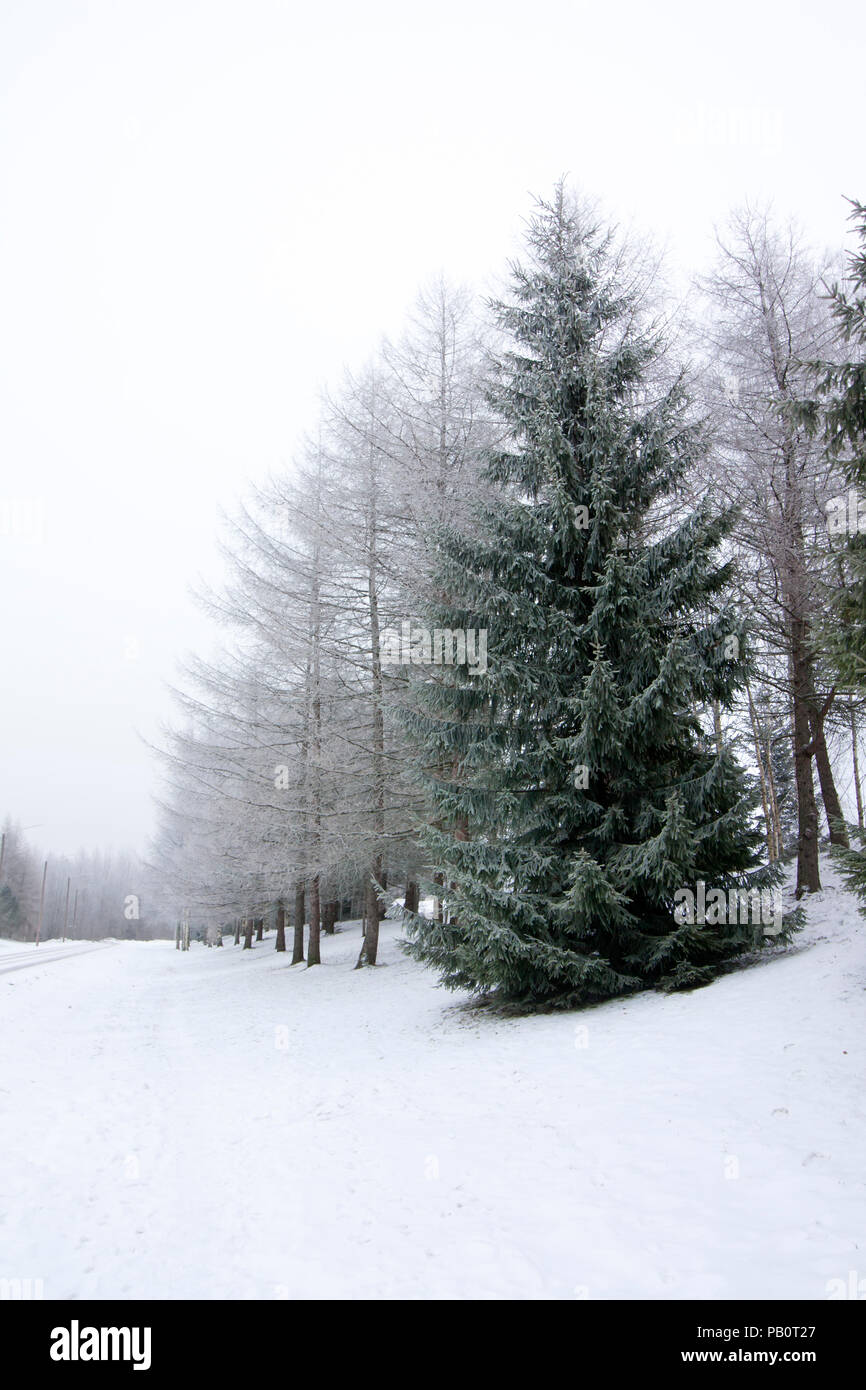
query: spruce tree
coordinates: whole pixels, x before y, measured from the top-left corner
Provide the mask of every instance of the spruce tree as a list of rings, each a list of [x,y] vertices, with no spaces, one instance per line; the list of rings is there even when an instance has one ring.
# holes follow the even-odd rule
[[[816,379],[816,398],[802,406],[806,420],[815,428],[821,427],[829,454],[840,463],[846,479],[859,495],[859,511],[866,511],[866,206],[853,201],[851,215],[860,245],[849,257],[849,283],[846,290],[836,284],[830,291],[833,310],[837,320],[843,361],[811,363]],[[859,527],[855,530],[848,529],[840,548],[836,546],[843,582],[832,597],[832,614],[823,634],[825,648],[838,672],[840,681],[850,688],[866,690],[866,536]]]
[[[500,356],[490,399],[510,442],[487,462],[496,497],[471,533],[439,528],[438,603],[422,617],[430,629],[487,630],[488,665],[431,667],[414,682],[414,702],[407,716],[431,804],[425,840],[445,906],[443,922],[407,913],[407,951],[438,970],[443,983],[525,1004],[566,1006],[656,985],[671,988],[699,985],[756,942],[755,925],[683,923],[674,915],[676,889],[753,887],[773,880],[761,863],[755,787],[728,750],[707,738],[699,718],[715,700],[728,709],[747,672],[744,624],[726,598],[731,566],[716,559],[733,517],[708,505],[687,514],[677,491],[705,444],[681,376],[662,385],[663,335],[641,325],[640,291],[621,270],[613,237],[559,188],[551,204],[539,203],[528,233],[528,261],[513,267],[512,300],[495,306],[499,324],[512,346]]]

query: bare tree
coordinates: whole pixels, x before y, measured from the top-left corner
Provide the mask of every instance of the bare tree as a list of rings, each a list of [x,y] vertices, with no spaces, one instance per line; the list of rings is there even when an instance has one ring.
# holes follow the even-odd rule
[[[711,355],[706,375],[719,443],[711,480],[726,502],[735,502],[741,516],[737,535],[743,603],[750,613],[762,663],[759,677],[790,700],[790,729],[798,802],[797,893],[819,889],[818,812],[813,777],[814,762],[832,842],[848,843],[825,730],[837,691],[821,668],[813,633],[822,609],[826,573],[825,506],[839,486],[839,475],[806,430],[798,426],[792,408],[804,388],[804,361],[832,338],[829,315],[821,294],[825,267],[813,261],[791,228],[776,231],[767,214],[748,209],[734,214],[728,231],[718,238],[719,254],[716,271],[702,282],[711,313],[702,328]],[[768,813],[772,822],[772,791],[767,782]]]

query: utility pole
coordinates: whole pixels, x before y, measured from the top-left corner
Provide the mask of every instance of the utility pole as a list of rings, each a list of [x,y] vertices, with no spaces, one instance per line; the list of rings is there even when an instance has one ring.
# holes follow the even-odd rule
[[[40,945],[40,937],[43,920],[44,901],[48,862],[46,858],[44,862],[41,888],[39,914],[36,936],[36,946]]]

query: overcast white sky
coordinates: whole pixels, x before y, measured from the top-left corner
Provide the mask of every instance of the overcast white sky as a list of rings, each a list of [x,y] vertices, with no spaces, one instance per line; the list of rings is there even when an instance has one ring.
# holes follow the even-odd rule
[[[420,283],[440,269],[454,279],[484,284],[514,251],[530,202],[564,172],[617,216],[653,232],[682,278],[707,264],[714,226],[744,197],[772,197],[780,214],[795,214],[818,247],[839,246],[845,235],[844,193],[866,199],[863,156],[866,23],[859,0],[750,0],[709,7],[686,0],[626,0],[615,5],[548,0],[310,4],[256,0],[3,0],[0,21],[0,654],[2,665],[0,801],[50,851],[117,844],[143,849],[152,827],[152,759],[140,742],[170,710],[164,686],[186,648],[209,649],[212,637],[188,592],[200,573],[216,579],[218,511],[231,508],[246,483],[289,459],[296,439],[315,418],[317,389],[372,352],[382,332],[397,331]]]

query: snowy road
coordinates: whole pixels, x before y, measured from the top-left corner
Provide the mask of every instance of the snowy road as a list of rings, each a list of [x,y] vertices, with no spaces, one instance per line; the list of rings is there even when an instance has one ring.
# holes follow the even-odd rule
[[[866,1278],[866,1088],[866,930],[847,897],[824,894],[800,950],[688,996],[643,996],[577,1014],[499,1021],[468,1013],[399,954],[385,925],[381,969],[355,973],[356,930],[326,941],[321,969],[290,968],[268,938],[251,952],[140,942],[69,957],[61,970],[49,960],[0,982],[0,1277],[43,1279],[46,1298],[501,1297],[824,1298],[831,1279]]]
[[[109,949],[110,945],[103,943],[71,944],[67,943],[53,944],[37,947],[31,945],[19,951],[3,951],[0,955],[0,975],[59,960],[69,959],[81,954]]]

